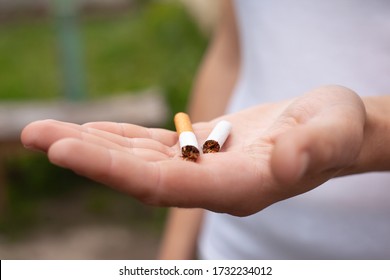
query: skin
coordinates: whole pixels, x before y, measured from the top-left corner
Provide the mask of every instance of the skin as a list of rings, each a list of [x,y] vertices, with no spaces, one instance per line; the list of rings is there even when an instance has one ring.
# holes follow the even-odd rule
[[[356,166],[364,140],[364,130],[367,117],[363,103],[358,96],[346,88],[334,86],[317,89],[300,98],[279,103],[260,105],[222,118],[231,122],[234,127],[221,153],[202,155],[195,164],[181,159],[177,133],[161,129],[150,129],[129,124],[101,122],[79,125],[49,120],[31,123],[23,130],[21,138],[24,146],[46,152],[51,163],[73,170],[79,174],[112,187],[134,197],[147,204],[158,206],[197,207],[242,216],[253,214],[278,201],[309,191],[329,179],[339,174],[350,173]],[[209,122],[197,123],[192,126],[201,143],[205,140],[218,119]]]

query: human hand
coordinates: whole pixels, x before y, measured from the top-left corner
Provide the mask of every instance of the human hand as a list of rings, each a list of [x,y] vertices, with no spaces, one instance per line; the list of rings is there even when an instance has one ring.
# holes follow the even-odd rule
[[[162,129],[151,129],[129,124],[98,122],[79,125],[49,120],[34,122],[25,127],[21,136],[23,144],[28,148],[44,151],[52,163],[70,169],[79,174],[128,194],[145,203],[158,206],[196,207],[243,216],[254,213],[276,202],[308,191],[318,186],[343,170],[355,164],[363,141],[364,127],[366,115],[364,105],[358,96],[346,88],[335,86],[330,86],[317,89],[299,98],[278,103],[260,105],[222,118],[231,122],[233,127],[230,135],[220,152],[213,154],[202,154],[195,163],[182,160],[176,132]],[[210,122],[193,124],[193,128],[200,144],[204,141],[218,120]]]

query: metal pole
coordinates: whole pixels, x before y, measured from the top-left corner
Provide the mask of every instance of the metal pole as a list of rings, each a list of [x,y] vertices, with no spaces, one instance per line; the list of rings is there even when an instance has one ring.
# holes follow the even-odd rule
[[[65,98],[72,101],[79,101],[85,99],[86,97],[85,74],[83,62],[82,47],[78,25],[78,5],[75,0],[54,0],[54,7],[59,44],[61,60],[61,66],[63,74],[63,82]]]

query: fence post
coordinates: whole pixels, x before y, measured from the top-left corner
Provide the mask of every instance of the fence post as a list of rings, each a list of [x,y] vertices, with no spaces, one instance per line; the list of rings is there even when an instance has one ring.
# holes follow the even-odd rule
[[[78,23],[79,5],[76,0],[54,0],[54,12],[58,37],[61,60],[61,65],[63,76],[63,83],[65,98],[72,101],[78,101],[86,98],[86,93],[85,72],[83,62],[83,54]]]

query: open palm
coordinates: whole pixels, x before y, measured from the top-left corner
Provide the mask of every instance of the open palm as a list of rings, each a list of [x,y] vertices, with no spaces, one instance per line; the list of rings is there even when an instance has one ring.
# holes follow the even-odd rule
[[[77,173],[126,193],[148,204],[162,206],[199,207],[240,216],[254,213],[280,200],[308,191],[334,176],[341,170],[352,165],[358,157],[363,138],[365,111],[361,101],[355,94],[344,88],[338,87],[325,87],[293,100],[261,105],[233,114],[221,117],[231,122],[233,127],[230,136],[219,153],[201,155],[196,163],[182,160],[176,132],[162,129],[153,129],[127,124],[100,122],[79,125],[50,120],[40,121],[29,124],[22,132],[22,141],[25,147],[46,151],[51,162],[60,166],[71,169]],[[203,143],[218,120],[205,123],[195,123],[193,127],[199,143]]]

